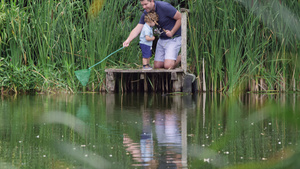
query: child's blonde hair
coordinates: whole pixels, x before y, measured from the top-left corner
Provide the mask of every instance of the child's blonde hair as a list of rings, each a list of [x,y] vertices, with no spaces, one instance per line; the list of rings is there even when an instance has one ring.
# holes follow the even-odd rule
[[[150,21],[154,22],[157,22],[159,19],[158,14],[155,12],[149,12],[146,16],[145,14],[144,21],[145,22],[152,22]]]

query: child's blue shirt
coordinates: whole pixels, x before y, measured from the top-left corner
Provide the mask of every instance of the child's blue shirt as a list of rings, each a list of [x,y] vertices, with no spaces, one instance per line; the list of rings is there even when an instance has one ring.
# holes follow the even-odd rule
[[[154,41],[148,41],[146,40],[146,36],[153,37],[153,31],[151,27],[146,23],[145,23],[142,30],[140,34],[140,42],[138,43],[144,44],[150,46],[152,46],[153,42]]]

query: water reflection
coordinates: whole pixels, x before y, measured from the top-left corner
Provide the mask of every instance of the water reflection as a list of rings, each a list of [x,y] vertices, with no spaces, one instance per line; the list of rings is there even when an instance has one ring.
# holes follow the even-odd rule
[[[299,148],[299,131],[300,123],[299,112],[300,108],[298,104],[300,98],[299,94],[287,95],[245,95],[236,97],[211,94],[192,96],[173,95],[164,97],[160,95],[134,94],[123,95],[113,94],[100,95],[100,94],[83,95],[23,96],[2,98],[0,105],[0,168],[99,168],[209,168],[278,168],[298,168]]]
[[[155,159],[154,158],[154,149],[153,140],[152,127],[152,123],[149,111],[143,111],[142,120],[142,131],[140,135],[140,141],[139,143],[135,143],[128,135],[129,134],[124,133],[123,142],[124,146],[126,147],[126,151],[130,153],[132,155],[133,159],[137,164],[133,164],[133,166],[146,166],[150,168],[156,168],[157,163]]]
[[[128,134],[124,133],[123,143],[127,150],[132,156],[135,163],[131,166],[140,166],[146,168],[182,168],[186,167],[186,148],[187,150],[186,137],[183,139],[183,135],[186,136],[186,133],[182,135],[182,130],[182,129],[186,130],[186,115],[183,107],[181,107],[183,103],[183,97],[179,96],[175,96],[170,98],[162,98],[167,99],[156,103],[160,104],[165,102],[170,109],[162,110],[155,109],[147,107],[147,101],[142,107],[142,127],[140,135],[140,142],[134,142]],[[150,105],[155,107],[158,105]],[[183,142],[185,143],[183,148]],[[184,148],[185,152],[182,152]]]
[[[159,111],[155,113],[155,127],[157,139],[158,147],[165,152],[159,157],[159,163],[158,168],[181,168],[182,166],[181,162],[182,150],[182,145],[180,123],[180,119],[178,114],[177,113],[170,110],[165,110],[167,111]]]

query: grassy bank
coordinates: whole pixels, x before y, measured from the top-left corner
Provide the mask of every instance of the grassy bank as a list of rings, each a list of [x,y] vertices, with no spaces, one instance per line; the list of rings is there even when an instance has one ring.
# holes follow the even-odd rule
[[[129,47],[115,54],[93,69],[87,87],[83,88],[75,76],[74,71],[88,68],[122,46],[122,42],[126,39],[130,31],[137,23],[142,10],[139,1],[133,1],[126,0],[118,2],[114,2],[99,0],[90,1],[82,0],[73,1],[41,0],[18,1],[12,0],[1,0],[0,13],[0,89],[2,93],[19,92],[56,92],[105,91],[105,79],[104,68],[109,67],[115,67],[134,68],[141,64],[141,56],[138,46],[138,38],[132,42]],[[184,7],[190,8],[188,31],[188,56],[189,72],[194,73],[198,76],[199,87],[201,92],[204,88],[208,91],[237,92],[253,91],[261,92],[299,91],[300,87],[299,66],[300,62],[298,57],[300,36],[299,29],[299,1],[293,0],[288,2],[274,1],[265,4],[255,0],[250,2],[242,0],[238,1],[212,0],[205,1],[197,0],[185,2]],[[180,7],[180,3],[175,1],[173,6]]]

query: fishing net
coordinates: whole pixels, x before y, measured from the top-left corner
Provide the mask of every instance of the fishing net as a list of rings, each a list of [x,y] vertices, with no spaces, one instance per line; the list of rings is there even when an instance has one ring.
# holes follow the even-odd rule
[[[90,72],[90,69],[85,69],[81,70],[75,71],[75,74],[77,78],[83,86],[86,86],[89,80],[91,70]]]
[[[115,53],[123,49],[125,47],[122,47],[117,50],[113,52],[107,56],[99,62],[92,66],[87,69],[86,69],[75,71],[75,74],[77,78],[81,83],[84,86],[86,86],[89,80],[90,74],[90,69],[101,63],[109,57]]]

